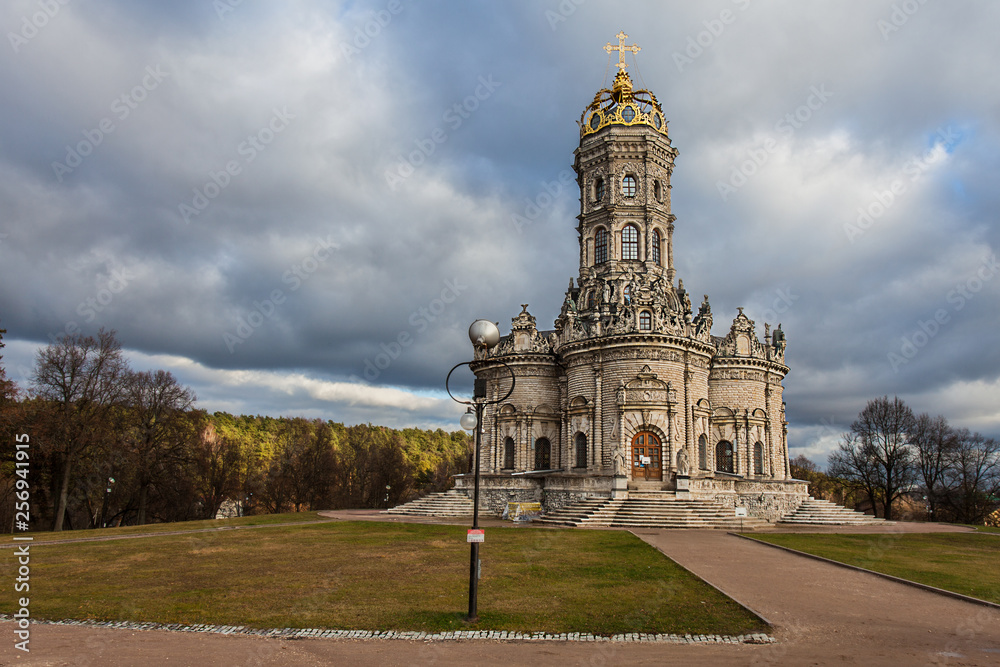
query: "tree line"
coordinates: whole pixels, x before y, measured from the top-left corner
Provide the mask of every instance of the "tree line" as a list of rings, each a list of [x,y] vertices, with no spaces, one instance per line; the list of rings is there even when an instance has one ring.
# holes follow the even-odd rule
[[[793,473],[811,482],[810,492],[824,494],[851,506],[866,500],[878,515],[890,520],[896,518],[900,501],[906,496],[924,503],[928,520],[982,525],[1000,506],[1000,441],[950,424],[944,416],[916,415],[901,399],[884,396],[868,402],[830,457],[826,476],[819,473],[816,467],[802,457],[793,460]]]
[[[368,424],[351,426],[318,419],[239,416],[196,409],[194,392],[163,370],[137,372],[128,367],[115,333],[102,330],[97,336],[65,335],[38,352],[27,390],[8,380],[0,362],[0,437],[8,444],[19,434],[30,435],[31,529],[56,530],[214,518],[222,507],[240,514],[346,508],[385,508],[424,493],[449,488],[452,475],[469,471],[472,448],[471,438],[462,431],[394,429]],[[0,525],[9,530],[13,519],[14,447],[5,445],[0,465]]]

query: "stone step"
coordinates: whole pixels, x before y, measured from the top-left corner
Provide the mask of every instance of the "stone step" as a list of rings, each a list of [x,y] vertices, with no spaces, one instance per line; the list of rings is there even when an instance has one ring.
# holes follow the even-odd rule
[[[537,521],[544,524],[581,526],[579,525],[637,528],[717,528],[733,530],[751,530],[769,525],[766,521],[748,516],[741,521],[733,515],[733,510],[717,502],[707,501],[678,500],[669,492],[645,492],[630,491],[627,499],[616,499],[595,510],[593,504],[575,503],[547,514]]]
[[[385,513],[394,514],[447,517],[461,517],[472,516],[474,512],[473,502],[462,492],[453,489],[445,492],[434,493],[395,507],[385,511]]]
[[[864,514],[836,504],[830,501],[811,497],[802,503],[792,512],[780,519],[778,523],[804,525],[888,525],[892,523],[880,518]]]

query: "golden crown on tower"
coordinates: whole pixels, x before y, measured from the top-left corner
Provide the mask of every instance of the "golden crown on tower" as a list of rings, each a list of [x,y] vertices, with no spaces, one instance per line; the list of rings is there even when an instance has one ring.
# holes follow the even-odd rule
[[[611,89],[602,89],[595,96],[593,101],[582,114],[580,122],[581,136],[593,134],[610,125],[646,125],[667,136],[667,124],[660,105],[654,94],[645,89],[634,89],[631,79],[626,71],[627,65],[624,59],[625,51],[636,53],[642,49],[637,45],[624,45],[628,35],[621,31],[617,34],[618,44],[614,45],[609,42],[604,48],[609,54],[613,51],[619,51],[618,71]]]

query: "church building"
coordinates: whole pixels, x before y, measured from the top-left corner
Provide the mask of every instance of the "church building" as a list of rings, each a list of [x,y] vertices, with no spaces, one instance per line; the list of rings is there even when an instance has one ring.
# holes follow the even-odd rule
[[[671,209],[671,178],[679,151],[672,146],[662,107],[653,93],[634,87],[623,54],[640,50],[619,33],[618,44],[604,47],[619,54],[618,71],[611,88],[600,90],[582,114],[574,165],[581,194],[578,220],[579,274],[571,280],[552,330],[539,330],[526,305],[512,320],[511,333],[471,365],[477,377],[486,380],[489,401],[508,392],[511,368],[517,380],[508,400],[485,409],[481,452],[483,511],[499,514],[508,502],[540,502],[547,512],[587,498],[613,498],[645,493],[664,498],[713,501],[733,508],[746,507],[749,515],[774,522],[807,498],[806,482],[791,479],[782,381],[789,369],[785,364],[785,336],[780,326],[763,325],[763,338],[742,307],[721,336],[713,335],[713,315],[708,296],[694,300],[675,270],[672,241],[676,218]],[[472,475],[458,477],[457,487],[471,490]]]

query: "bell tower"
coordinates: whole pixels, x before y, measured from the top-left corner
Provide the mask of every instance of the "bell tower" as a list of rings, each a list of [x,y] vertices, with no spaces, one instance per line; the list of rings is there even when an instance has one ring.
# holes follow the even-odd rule
[[[672,283],[674,276],[672,249],[673,216],[670,201],[670,180],[678,151],[671,144],[661,105],[650,91],[634,88],[623,57],[626,51],[637,52],[640,46],[623,44],[628,35],[619,32],[619,45],[606,44],[606,51],[619,51],[618,72],[610,90],[602,89],[583,113],[580,123],[581,138],[574,165],[582,195],[578,229],[580,245],[580,275],[585,278],[592,268],[599,275],[616,275],[629,268],[636,272],[660,275]]]
[[[601,89],[580,117],[580,145],[575,151],[574,167],[581,193],[578,231],[580,266],[577,287],[571,285],[556,330],[565,328],[567,315],[586,327],[588,335],[630,330],[655,332],[664,328],[676,332],[692,321],[690,302],[682,283],[675,285],[672,243],[675,216],[671,212],[671,178],[678,151],[672,146],[662,108],[652,91],[635,88],[624,60],[625,52],[638,53],[640,46],[625,44],[627,35],[619,31],[617,44],[607,43],[605,51],[618,53],[617,74],[610,89]],[[634,301],[640,290],[644,298],[640,304]]]

